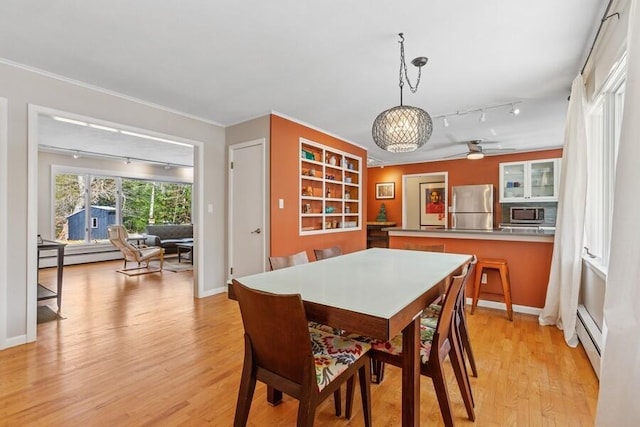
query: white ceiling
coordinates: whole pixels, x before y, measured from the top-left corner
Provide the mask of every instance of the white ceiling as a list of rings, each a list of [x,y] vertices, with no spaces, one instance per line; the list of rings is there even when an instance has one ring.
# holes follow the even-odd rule
[[[496,143],[489,146],[528,151],[561,146],[570,85],[585,60],[607,1],[599,0],[549,0],[527,1],[489,0],[406,0],[402,2],[367,0],[305,2],[298,0],[228,0],[154,1],[150,0],[74,1],[1,0],[0,5],[0,58],[134,97],[226,126],[276,111],[368,148],[370,156],[386,164],[435,160],[467,151],[465,141],[480,138]],[[405,86],[404,103],[426,109],[433,117],[517,102],[522,114],[509,115],[510,106],[486,110],[486,122],[479,122],[479,112],[449,117],[446,129],[440,119],[434,119],[434,132],[428,144],[413,153],[391,154],[376,147],[371,136],[371,123],[380,112],[398,104],[399,32],[404,32],[407,62],[417,56],[429,57],[418,92],[412,95]],[[417,69],[410,65],[410,78],[415,80]],[[127,150],[135,150],[136,143],[130,143]]]

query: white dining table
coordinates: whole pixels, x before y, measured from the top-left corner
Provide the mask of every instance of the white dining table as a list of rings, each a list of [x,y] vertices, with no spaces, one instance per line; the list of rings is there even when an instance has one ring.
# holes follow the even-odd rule
[[[308,320],[319,322],[351,332],[388,340],[399,333],[403,334],[402,398],[402,426],[416,426],[420,424],[419,408],[420,398],[419,317],[423,310],[441,294],[445,281],[472,259],[471,255],[377,248],[373,248],[319,261],[253,275],[236,278],[237,281],[253,289],[279,294],[301,294]],[[228,294],[233,298],[232,284]]]

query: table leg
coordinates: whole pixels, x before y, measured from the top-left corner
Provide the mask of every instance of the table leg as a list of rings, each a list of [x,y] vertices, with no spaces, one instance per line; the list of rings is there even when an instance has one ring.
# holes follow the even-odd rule
[[[276,406],[282,402],[283,395],[282,391],[280,391],[276,389],[269,385],[267,387],[267,402],[273,406]]]
[[[63,277],[64,259],[64,255],[65,247],[61,245],[58,247],[57,266],[57,302],[58,310],[57,312],[59,316],[61,313],[61,309]]]
[[[417,316],[403,331],[403,349],[402,372],[402,426],[420,426],[420,412],[419,408],[420,398],[420,357],[419,353],[420,327],[420,316]]]

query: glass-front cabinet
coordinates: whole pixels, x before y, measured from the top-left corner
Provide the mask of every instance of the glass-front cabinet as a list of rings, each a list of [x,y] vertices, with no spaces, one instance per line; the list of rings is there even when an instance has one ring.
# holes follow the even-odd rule
[[[362,162],[360,157],[344,152],[301,138],[300,143],[300,235],[357,230],[362,228],[361,219],[361,170]]]
[[[500,163],[500,202],[529,202],[533,201],[552,202],[558,200],[558,189],[561,159],[546,159],[540,160],[518,162]]]

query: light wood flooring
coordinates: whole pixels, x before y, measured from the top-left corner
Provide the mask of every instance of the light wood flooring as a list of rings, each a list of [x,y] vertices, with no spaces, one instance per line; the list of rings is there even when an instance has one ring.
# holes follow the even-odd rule
[[[65,267],[64,278],[63,311],[66,318],[38,325],[38,342],[0,351],[0,426],[232,426],[243,355],[242,324],[237,304],[222,294],[199,300],[193,299],[192,272],[154,274],[130,277],[115,272],[121,265],[120,261]],[[598,381],[581,347],[573,350],[564,344],[561,332],[554,327],[539,327],[536,317],[518,314],[509,323],[504,312],[481,309],[468,320],[480,376],[471,380],[478,426],[593,426],[598,388]],[[384,383],[372,386],[373,423],[377,426],[399,426],[401,417],[400,370],[387,365]],[[282,405],[273,408],[266,403],[265,386],[258,384],[249,419],[250,426],[294,426],[298,401],[286,396]],[[443,425],[431,381],[423,376],[421,384],[421,424],[427,426]],[[354,414],[350,421],[334,416],[331,398],[318,409],[315,425],[321,426],[363,426],[358,390]],[[450,366],[447,371],[451,398],[457,425],[473,425],[468,421]],[[42,270],[41,279],[54,274],[53,270]]]

